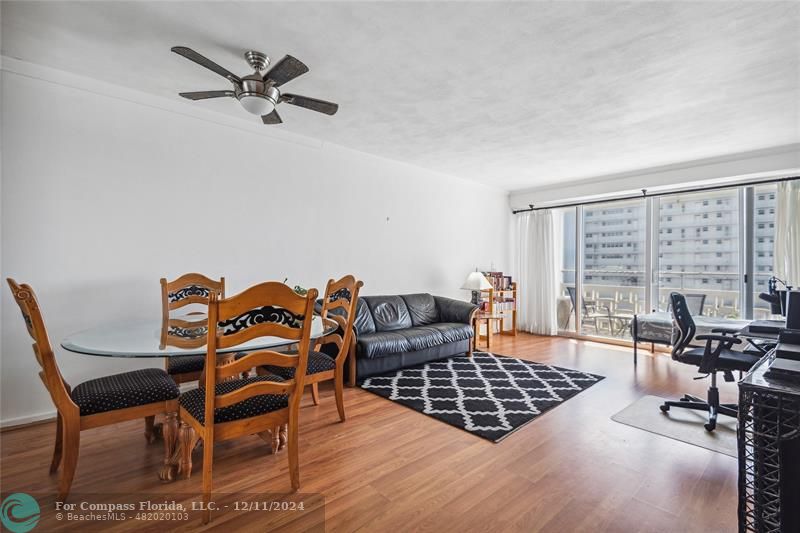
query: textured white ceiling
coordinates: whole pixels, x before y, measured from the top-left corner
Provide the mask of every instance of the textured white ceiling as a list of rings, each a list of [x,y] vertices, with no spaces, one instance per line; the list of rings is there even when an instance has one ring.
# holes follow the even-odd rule
[[[2,2],[2,54],[173,98],[178,91],[228,89],[227,81],[168,51],[172,45],[188,45],[238,74],[249,70],[240,54],[251,47],[278,59],[287,52],[303,60],[312,71],[285,86],[285,90],[340,103],[339,114],[329,117],[283,104],[280,110],[289,131],[512,190],[757,149],[800,141],[800,2],[678,2],[394,3]],[[252,119],[231,99],[192,104]]]

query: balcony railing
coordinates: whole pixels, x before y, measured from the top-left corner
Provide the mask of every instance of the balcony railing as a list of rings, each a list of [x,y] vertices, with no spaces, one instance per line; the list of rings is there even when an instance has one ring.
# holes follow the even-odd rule
[[[630,338],[630,321],[634,315],[649,312],[645,307],[645,272],[640,270],[604,269],[584,269],[584,277],[620,277],[617,281],[602,282],[586,281],[582,284],[584,297],[581,334],[621,338]],[[740,274],[728,272],[659,271],[658,301],[652,303],[660,311],[667,311],[669,294],[674,291],[689,294],[706,294],[702,315],[729,318],[741,318]],[[567,287],[574,287],[575,269],[562,269],[561,295],[558,302],[559,327],[563,330],[575,331],[573,304],[568,294]],[[754,298],[754,318],[766,318],[770,314],[766,303]],[[771,274],[755,274],[756,292],[760,281],[764,284]],[[702,280],[723,280],[721,284],[730,284],[729,288],[716,286]]]

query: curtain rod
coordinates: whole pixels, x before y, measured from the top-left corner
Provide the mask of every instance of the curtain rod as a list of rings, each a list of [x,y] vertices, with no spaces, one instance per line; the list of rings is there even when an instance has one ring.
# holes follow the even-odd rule
[[[702,187],[687,188],[653,193],[648,193],[646,189],[642,189],[642,194],[585,201],[580,201],[536,207],[532,204],[527,208],[512,210],[512,214],[535,211],[546,209],[554,209],[581,206],[638,199],[663,196],[676,194],[718,190],[731,188],[789,181],[800,179],[800,175],[790,177],[774,178],[731,184]]]

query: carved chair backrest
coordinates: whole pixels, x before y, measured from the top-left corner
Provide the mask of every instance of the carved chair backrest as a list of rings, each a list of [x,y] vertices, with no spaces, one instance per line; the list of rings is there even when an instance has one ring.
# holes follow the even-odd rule
[[[290,407],[297,409],[302,395],[303,384],[307,368],[314,304],[318,294],[317,289],[310,289],[305,296],[298,295],[294,290],[280,282],[265,282],[249,288],[241,293],[226,299],[219,299],[214,292],[210,295],[208,324],[218,324],[217,328],[208,329],[205,369],[215,368],[215,372],[205,371],[205,419],[207,428],[212,426],[214,410],[235,404],[255,396],[270,394],[290,394]],[[294,379],[278,382],[259,381],[228,393],[216,393],[215,384],[237,376],[252,367],[270,366],[295,367]],[[299,352],[288,354],[266,349],[253,351],[231,363],[217,365],[217,350],[228,350],[259,337],[278,337],[299,342]]]
[[[208,305],[211,293],[215,293],[220,299],[225,297],[225,278],[221,277],[219,281],[213,280],[201,274],[195,273],[188,273],[168,282],[165,278],[160,279],[162,299],[162,316],[166,321],[169,317],[169,312],[176,309],[192,304]]]
[[[58,410],[68,407],[78,410],[69,393],[69,386],[63,378],[58,367],[37,299],[33,290],[28,284],[19,285],[14,279],[8,278],[7,281],[15,300],[21,311],[28,333],[34,342],[32,346],[36,359],[41,369],[39,375]]]
[[[337,345],[338,351],[336,357],[337,361],[346,356],[353,334],[353,328],[356,317],[359,291],[363,285],[363,281],[359,281],[352,275],[347,275],[338,280],[329,279],[327,285],[320,314],[324,319],[331,319],[338,323],[340,331],[326,337],[326,343],[330,342]]]

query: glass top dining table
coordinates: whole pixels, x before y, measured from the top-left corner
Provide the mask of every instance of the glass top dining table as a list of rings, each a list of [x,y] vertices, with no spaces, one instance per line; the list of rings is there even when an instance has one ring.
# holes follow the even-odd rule
[[[207,320],[204,314],[197,313],[163,320],[134,320],[105,324],[72,334],[62,340],[61,345],[65,350],[82,354],[98,356],[132,358],[155,358],[176,357],[192,355],[204,355],[206,351]],[[218,348],[218,354],[274,348],[298,343],[297,339],[288,339],[280,337],[260,337],[226,349]],[[335,332],[338,326],[336,322],[314,315],[311,328],[311,338],[316,339]]]

